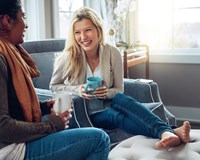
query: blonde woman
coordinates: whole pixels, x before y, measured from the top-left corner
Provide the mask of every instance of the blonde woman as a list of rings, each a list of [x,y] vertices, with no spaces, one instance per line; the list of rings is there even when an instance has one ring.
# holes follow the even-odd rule
[[[140,103],[127,95],[123,94],[123,71],[121,54],[118,49],[105,43],[104,31],[103,26],[103,21],[99,15],[95,11],[90,8],[82,7],[74,13],[71,23],[70,30],[64,53],[56,59],[53,73],[49,88],[53,91],[60,90],[64,90],[72,92],[73,94],[81,97],[88,101],[96,101],[97,105],[87,106],[87,107],[92,124],[96,127],[107,129],[119,128],[133,135],[143,135],[155,138],[161,138],[156,144],[157,149],[163,149],[179,145],[182,142],[188,143],[189,139],[190,126],[189,122],[184,122],[183,126],[180,127],[173,130],[170,126],[163,122],[161,119],[146,108]],[[88,94],[85,90],[86,79],[92,76],[97,76],[103,78],[104,85],[95,90],[94,94]],[[100,101],[103,101],[103,106],[101,105]]]

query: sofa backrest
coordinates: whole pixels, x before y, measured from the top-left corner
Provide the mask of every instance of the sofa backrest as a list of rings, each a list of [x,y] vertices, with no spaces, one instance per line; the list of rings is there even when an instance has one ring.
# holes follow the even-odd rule
[[[26,49],[29,54],[39,53],[48,52],[53,52],[62,51],[64,49],[65,43],[65,39],[46,39],[42,40],[32,41],[27,41],[22,44],[22,46]]]
[[[50,82],[53,69],[54,60],[56,55],[63,51],[65,44],[65,40],[63,39],[45,39],[47,40],[31,41],[27,41],[22,44],[22,45],[28,52],[35,61],[41,73],[39,77],[33,79],[34,86],[37,88],[45,89],[49,89],[49,84]]]

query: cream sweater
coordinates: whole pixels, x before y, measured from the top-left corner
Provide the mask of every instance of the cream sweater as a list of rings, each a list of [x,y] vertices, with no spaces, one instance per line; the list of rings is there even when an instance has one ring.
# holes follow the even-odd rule
[[[118,92],[123,92],[124,88],[123,83],[123,70],[122,59],[121,54],[118,49],[108,44],[104,45],[100,45],[99,51],[100,61],[100,67],[102,71],[104,81],[105,81],[108,88],[107,98],[110,99]],[[86,67],[86,60],[85,53],[82,53],[84,58],[83,60],[84,64],[80,75],[77,80],[74,84],[72,84],[68,81],[68,77],[69,75],[65,77],[62,77],[63,73],[63,68],[64,64],[67,60],[67,54],[62,54],[62,62],[58,63],[61,65],[57,66],[54,66],[54,69],[50,83],[50,88],[52,91],[63,90],[70,92],[74,95],[82,97],[81,92],[81,85],[86,83],[87,68]]]

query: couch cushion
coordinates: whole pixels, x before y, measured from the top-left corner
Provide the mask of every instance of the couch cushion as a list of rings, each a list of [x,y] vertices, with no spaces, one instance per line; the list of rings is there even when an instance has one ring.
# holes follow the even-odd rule
[[[34,81],[34,85],[36,88],[49,89],[49,85],[51,78],[55,56],[56,55],[61,52],[63,51],[65,44],[65,39],[44,39],[46,40],[28,41],[24,42],[22,45],[32,57],[35,60],[38,67],[41,72],[41,73],[40,77],[34,78],[33,83]]]
[[[194,129],[192,130],[191,131],[191,139],[190,143],[186,144],[181,144],[180,146],[171,148],[167,150],[157,150],[155,147],[155,143],[160,140],[159,139],[155,139],[143,136],[134,136],[128,139],[123,141],[111,150],[111,151],[109,155],[109,160],[200,160],[200,130],[196,130]]]
[[[44,52],[42,53],[32,53],[31,56],[36,62],[37,66],[39,69],[41,73],[40,76],[33,79],[34,86],[37,88],[45,89],[49,89],[49,86],[53,70],[54,61],[56,56],[62,52]]]

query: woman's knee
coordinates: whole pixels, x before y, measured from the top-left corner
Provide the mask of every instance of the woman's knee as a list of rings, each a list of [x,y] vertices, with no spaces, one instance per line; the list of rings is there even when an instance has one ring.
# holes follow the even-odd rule
[[[104,146],[110,145],[110,139],[107,133],[101,129],[96,128],[92,127],[88,127],[84,128],[74,129],[74,131],[75,131],[73,136],[80,140],[82,139],[84,142],[84,140],[89,141],[99,141],[97,142],[106,145]],[[71,138],[72,140],[72,135]]]
[[[122,107],[120,106],[129,105],[134,105],[139,103],[137,100],[130,96],[124,93],[120,92],[118,93],[113,97],[112,102],[112,107],[114,107],[114,106],[118,108]]]
[[[105,142],[105,145],[110,145],[110,139],[107,133],[101,129],[95,128],[91,128],[93,129],[89,128],[90,130],[90,134],[91,134],[95,135],[93,136],[99,139],[101,142],[102,140],[104,144]]]

